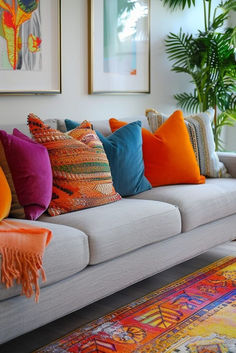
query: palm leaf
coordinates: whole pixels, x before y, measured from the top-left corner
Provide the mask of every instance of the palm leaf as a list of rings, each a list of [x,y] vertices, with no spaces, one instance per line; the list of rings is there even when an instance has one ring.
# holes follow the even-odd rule
[[[200,105],[199,100],[197,96],[196,91],[194,91],[194,94],[190,93],[183,93],[177,94],[173,97],[177,100],[178,103],[177,103],[180,107],[189,112],[193,112],[194,113],[199,111]]]
[[[192,34],[186,34],[182,33],[182,30],[180,30],[179,34],[170,33],[165,41],[166,47],[166,51],[170,60],[174,61],[174,65],[177,66],[181,66],[186,68],[190,65],[190,61],[189,58],[193,57],[194,54],[196,50],[196,47]]]
[[[220,151],[224,151],[223,142],[220,138],[223,126],[229,126],[231,127],[235,125],[236,121],[236,111],[235,109],[233,110],[227,110],[218,115],[216,121],[216,125],[214,126],[215,125],[212,126],[214,134],[215,143],[216,147],[216,150]]]
[[[182,93],[174,95],[178,105],[184,109],[191,112],[203,111],[212,106],[216,108],[216,118],[213,125],[214,136],[217,149],[223,148],[222,142],[220,138],[223,125],[231,126],[235,123],[236,101],[236,63],[235,58],[236,36],[236,28],[227,28],[222,31],[218,31],[226,22],[231,10],[236,10],[236,0],[222,0],[218,6],[208,0],[204,0],[204,11],[205,31],[199,31],[197,35],[186,34],[181,31],[178,34],[170,33],[165,41],[168,57],[172,62],[172,72],[189,74],[195,87],[193,93]],[[195,5],[195,1],[191,0],[162,0],[164,5],[168,6],[172,9],[182,9]],[[216,9],[211,17],[211,5]],[[223,112],[218,116],[217,111]],[[206,6],[207,2],[209,6]]]
[[[168,6],[173,10],[177,8],[179,8],[183,10],[187,5],[190,8],[192,5],[195,6],[195,0],[162,0],[165,6]]]
[[[232,10],[232,11],[236,11],[236,0],[229,0],[225,1],[221,1],[221,3],[216,7],[219,8],[224,12],[228,12]]]
[[[215,30],[223,26],[224,22],[228,17],[228,12],[225,12],[220,14],[214,18],[212,24],[211,24],[209,29],[211,30]]]
[[[234,28],[231,28],[227,29],[232,31],[232,32],[230,40],[230,43],[235,49],[236,45],[236,25]]]
[[[228,91],[222,86],[217,92],[217,104],[220,110],[223,111],[227,109],[232,110],[236,110],[236,96],[234,92]]]
[[[209,28],[209,30],[216,30],[221,27],[228,18],[229,16],[229,12],[232,11],[236,11],[236,0],[228,0],[224,2],[222,0],[221,2],[215,9],[212,23]],[[217,16],[216,14],[219,9],[222,12]]]
[[[236,121],[236,112],[233,110],[228,110],[218,115],[217,120],[216,129],[221,129],[224,125],[233,126],[235,126],[234,125]]]
[[[184,73],[191,74],[190,70],[188,68],[184,67],[177,66],[173,66],[171,70],[177,73]]]
[[[229,65],[230,63],[233,65],[235,64],[234,53],[234,49],[230,45],[229,41],[230,37],[229,33],[225,32],[227,33],[209,33],[205,39],[208,43],[208,64],[210,67],[217,68],[221,67],[222,65],[225,67]]]

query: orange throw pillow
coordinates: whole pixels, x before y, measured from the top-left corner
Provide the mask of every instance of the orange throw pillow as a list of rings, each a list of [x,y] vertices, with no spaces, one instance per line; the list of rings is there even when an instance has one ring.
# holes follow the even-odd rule
[[[4,173],[3,172],[2,168],[0,166],[0,221],[8,216],[10,210],[12,198],[11,193],[11,191]]]
[[[51,216],[55,216],[69,212],[91,207],[102,205],[117,201],[121,199],[120,195],[114,190],[109,164],[101,142],[92,128],[90,123],[86,121],[68,135],[57,130],[51,128],[33,114],[29,114],[28,119],[29,128],[36,141],[42,144],[48,149],[53,175],[53,188],[52,199],[48,208],[48,212]]]
[[[179,110],[172,114],[168,120],[153,134],[149,131],[143,128],[142,130],[143,144],[143,155],[145,170],[145,175],[153,187],[157,186],[173,184],[200,184],[205,183],[205,177],[199,174],[200,172],[184,120],[183,113]],[[112,132],[127,124],[125,122],[121,122],[113,118],[109,120]]]

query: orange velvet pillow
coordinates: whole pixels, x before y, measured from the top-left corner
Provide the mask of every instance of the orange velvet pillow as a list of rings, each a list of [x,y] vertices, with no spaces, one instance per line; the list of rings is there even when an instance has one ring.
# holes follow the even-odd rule
[[[12,198],[11,193],[11,191],[4,173],[3,172],[2,168],[0,166],[0,221],[8,216],[10,210]]]
[[[194,184],[200,184],[205,183],[205,177],[201,175],[190,140],[186,126],[184,122],[183,113],[178,110],[172,114],[166,122],[153,134],[149,131],[143,128],[142,130],[143,144],[143,155],[145,170],[145,175],[153,187],[157,186],[173,184],[183,184],[187,183]],[[112,132],[127,124],[125,122],[121,122],[113,118],[109,120]]]

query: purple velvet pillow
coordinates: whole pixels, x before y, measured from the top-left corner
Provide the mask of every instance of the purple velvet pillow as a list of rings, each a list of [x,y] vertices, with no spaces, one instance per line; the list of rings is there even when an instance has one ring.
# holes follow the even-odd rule
[[[36,220],[47,209],[52,197],[52,173],[50,161],[47,150],[45,147],[35,142],[23,134],[19,130],[15,129],[13,131],[13,136],[0,129],[0,165],[4,171],[11,189],[12,195],[12,205],[10,213],[10,217],[20,218],[24,218],[32,220]]]

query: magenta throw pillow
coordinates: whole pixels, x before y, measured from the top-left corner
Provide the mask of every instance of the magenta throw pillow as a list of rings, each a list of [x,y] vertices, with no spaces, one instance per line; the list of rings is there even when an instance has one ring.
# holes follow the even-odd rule
[[[52,173],[51,166],[47,150],[45,147],[35,142],[23,134],[19,130],[15,129],[13,131],[13,136],[0,129],[0,164],[5,174],[12,192],[12,204],[10,214],[11,217],[35,220],[48,208],[52,195]]]

